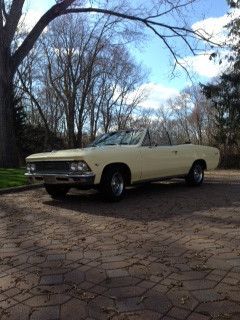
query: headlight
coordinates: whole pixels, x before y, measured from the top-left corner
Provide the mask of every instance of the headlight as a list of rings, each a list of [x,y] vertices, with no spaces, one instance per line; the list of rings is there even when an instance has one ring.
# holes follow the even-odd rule
[[[78,171],[78,165],[75,161],[75,163],[71,163],[70,166],[70,170],[76,172],[74,171]]]
[[[31,166],[31,172],[35,172],[36,170],[36,164],[31,164],[30,168]]]
[[[27,164],[26,168],[28,173],[32,173],[36,171],[36,164],[31,163],[27,163]]]
[[[78,171],[84,172],[89,171],[89,168],[85,162],[78,162],[78,166],[76,167],[78,167]]]
[[[90,170],[90,169],[87,164],[83,161],[78,161],[80,162],[72,162],[70,165],[70,170],[73,172],[78,172],[82,173],[89,172]]]

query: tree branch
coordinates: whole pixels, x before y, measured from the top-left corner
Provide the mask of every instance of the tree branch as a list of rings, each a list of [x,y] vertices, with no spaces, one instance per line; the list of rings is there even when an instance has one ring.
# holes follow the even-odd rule
[[[100,13],[114,16],[122,18],[128,20],[142,23],[149,27],[149,25],[157,27],[161,27],[165,29],[170,30],[174,33],[176,33],[176,31],[181,32],[185,32],[187,36],[187,34],[192,35],[210,43],[215,45],[219,44],[212,41],[211,42],[210,36],[206,37],[202,34],[187,27],[183,26],[184,27],[174,26],[157,21],[147,18],[142,18],[138,16],[130,15],[123,13],[110,10],[106,9],[94,8],[89,7],[91,8],[72,8],[68,9],[64,12],[61,14],[74,13]],[[161,16],[161,14],[155,16],[155,18],[157,18]]]
[[[148,16],[144,19],[150,20],[149,19],[157,18],[172,12],[172,11],[177,10],[183,7],[185,7],[193,3],[196,0],[189,0],[189,1],[175,5],[170,4],[172,5],[171,6],[168,10],[161,12],[158,13],[154,15]]]
[[[212,44],[217,45],[217,44],[211,41],[210,37],[208,38],[198,32],[184,26],[182,27],[169,25],[152,19],[146,18],[142,18],[138,16],[131,15],[106,9],[94,8],[91,7],[87,8],[69,8],[76,0],[66,0],[60,2],[55,5],[42,16],[35,26],[28,35],[21,45],[17,50],[13,56],[13,68],[16,69],[32,48],[39,37],[48,24],[57,17],[71,13],[99,13],[103,14],[110,15],[131,21],[143,23],[146,27],[152,30],[167,46],[171,53],[173,53],[172,50],[163,35],[162,36],[156,28],[159,27],[163,29],[171,31],[172,34],[178,36],[183,39],[192,52],[195,52],[187,39],[188,35],[197,38],[198,38]],[[179,60],[175,59],[176,63],[179,64]],[[162,14],[159,14],[159,16],[154,16],[157,18]],[[176,58],[176,55],[173,56]]]
[[[30,32],[21,45],[16,51],[13,56],[13,69],[16,70],[23,60],[31,50],[43,31],[48,25],[49,23],[55,19],[55,18],[67,13],[69,13],[65,10],[75,2],[75,0],[65,0],[63,1],[58,3],[51,7],[40,19]],[[24,0],[19,0],[22,1]]]
[[[195,54],[195,51],[186,37],[191,37],[200,39],[209,43],[213,45],[220,45],[210,40],[211,36],[208,37],[204,35],[196,30],[193,30],[184,26],[182,27],[169,25],[158,21],[156,21],[151,18],[142,18],[138,16],[129,15],[127,14],[105,9],[95,8],[71,8],[66,10],[66,13],[87,13],[92,12],[105,14],[114,16],[133,21],[142,23],[159,37],[167,47],[174,58],[176,64],[174,68],[175,70],[176,65],[180,65],[187,73],[189,76],[189,73],[184,65],[180,63],[179,59],[178,59],[176,54],[167,41],[165,36],[158,31],[157,27],[171,31],[172,35],[182,39],[190,50],[192,54]],[[160,12],[158,15],[152,16],[154,18],[158,18],[164,14]],[[185,4],[191,3],[191,0]],[[178,8],[177,6],[173,8]],[[179,8],[181,7],[179,4]],[[168,11],[165,12],[168,13]]]
[[[17,73],[22,86],[22,88],[25,92],[29,96],[32,101],[36,106],[41,117],[44,123],[46,129],[49,136],[50,138],[51,131],[49,127],[48,122],[43,112],[39,102],[38,101],[31,91],[27,86],[27,85],[24,80],[20,71],[18,70],[17,69]]]

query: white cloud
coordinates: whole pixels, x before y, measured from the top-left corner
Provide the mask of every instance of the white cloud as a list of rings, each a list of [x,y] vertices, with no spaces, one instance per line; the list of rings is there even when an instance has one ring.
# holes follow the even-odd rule
[[[150,82],[141,85],[133,91],[129,93],[126,97],[126,103],[130,105],[130,104],[138,102],[137,103],[137,105],[143,108],[150,109],[157,109],[168,100],[175,97],[179,95],[180,92],[176,89],[171,87],[168,87],[158,83],[154,83]],[[116,91],[113,98],[118,99],[120,92],[121,94],[121,89],[119,88],[120,89]]]
[[[162,104],[168,100],[168,99],[176,97],[179,93],[177,89],[170,87],[165,86],[157,83],[150,83],[152,82],[144,84],[137,90],[142,90],[146,93],[146,97],[142,103],[141,102],[141,107],[146,108],[158,109],[161,105]]]
[[[234,18],[240,17],[240,9],[236,9],[231,11],[231,12],[220,17],[211,17],[197,22],[192,25],[192,29],[207,38],[211,37],[211,39],[214,43],[221,44],[227,44],[235,40],[228,38],[228,31],[226,25],[230,23]],[[213,52],[207,51],[203,52],[196,56],[188,56],[182,59],[181,62],[191,72],[203,77],[210,78],[215,77],[222,73],[229,65],[225,59],[222,59],[223,63],[219,64],[220,59],[212,60],[208,59]],[[220,58],[222,58],[229,52],[225,49],[221,49],[219,53]]]
[[[226,30],[224,27],[230,22],[229,18],[226,14],[224,16],[216,18],[210,18],[203,20],[199,21],[192,25],[192,29],[197,32],[201,35],[207,38],[211,37],[211,41],[218,43],[224,43],[226,40],[226,34],[227,36]]]
[[[20,22],[20,24],[24,26],[24,27],[27,31],[32,29],[44,13],[44,10],[36,9],[31,9],[27,10],[26,14],[22,16],[22,18]]]
[[[186,67],[190,72],[197,74],[200,76],[208,78],[216,77],[217,76],[224,71],[225,71],[228,66],[227,62],[223,60],[223,64],[219,64],[218,60],[215,61],[214,59],[210,60],[209,57],[210,59],[211,52],[206,52],[202,54],[197,56],[189,56],[184,58],[180,61],[182,65]],[[224,55],[224,53],[221,54]]]
[[[238,17],[240,17],[240,9],[237,9],[233,10],[228,14],[218,17],[211,17],[197,22],[192,25],[192,29],[207,38],[211,37],[211,40],[216,43],[220,44],[224,44],[228,39],[227,34],[228,36],[228,30],[224,27],[228,24],[234,19]]]

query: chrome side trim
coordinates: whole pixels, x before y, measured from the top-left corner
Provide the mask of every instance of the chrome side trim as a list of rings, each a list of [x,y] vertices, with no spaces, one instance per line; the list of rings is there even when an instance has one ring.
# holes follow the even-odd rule
[[[185,178],[187,174],[183,174],[181,175],[168,176],[149,179],[139,180],[132,182],[132,185],[145,183],[148,182],[156,182],[165,181],[173,179],[180,179]]]

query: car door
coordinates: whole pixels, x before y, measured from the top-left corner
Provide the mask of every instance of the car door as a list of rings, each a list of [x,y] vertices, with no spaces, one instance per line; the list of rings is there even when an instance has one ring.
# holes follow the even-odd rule
[[[164,138],[164,145],[160,145],[156,146],[155,143],[148,132],[140,148],[141,160],[142,169],[141,180],[150,180],[177,175],[179,174],[178,165],[179,159],[179,155],[178,148],[174,146],[170,145],[170,140]]]
[[[141,147],[142,170],[142,174],[141,178],[144,180],[161,178],[162,177],[167,177],[176,175],[180,174],[178,168],[178,153],[176,149],[171,146],[155,146],[151,147]]]

